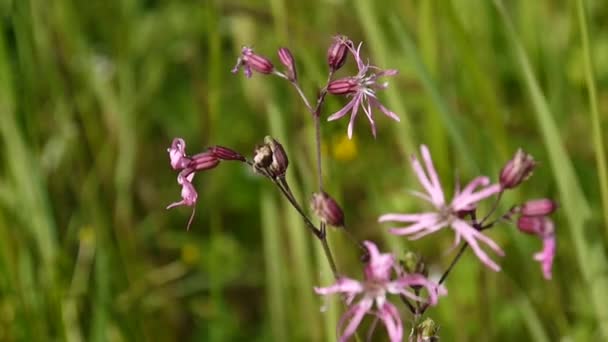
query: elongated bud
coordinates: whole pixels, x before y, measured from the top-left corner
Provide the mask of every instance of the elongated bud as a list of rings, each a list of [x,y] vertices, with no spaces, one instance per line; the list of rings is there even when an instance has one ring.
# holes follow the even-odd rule
[[[546,198],[540,199],[530,200],[523,204],[520,208],[520,213],[525,216],[545,216],[550,214],[554,212],[557,208],[557,204],[553,201]]]
[[[346,77],[348,78],[344,78],[332,81],[328,84],[327,89],[328,92],[334,95],[342,95],[354,93],[359,89],[359,83],[354,79],[350,77]]]
[[[327,59],[329,67],[331,72],[334,72],[342,67],[346,61],[347,55],[348,44],[351,44],[347,37],[343,36],[336,36],[328,49],[327,55]]]
[[[338,203],[325,192],[319,193],[314,193],[312,197],[311,204],[311,208],[320,219],[330,225],[336,227],[344,227],[344,215],[342,210]]]
[[[216,156],[209,152],[204,152],[193,156],[192,157],[191,163],[187,166],[195,171],[199,171],[208,170],[214,168],[219,164],[220,160]]]
[[[541,216],[521,216],[517,222],[517,226],[520,231],[529,234],[531,234],[543,237],[550,235],[554,233],[554,226],[552,222],[549,218]]]
[[[278,49],[278,55],[281,62],[287,69],[287,76],[289,80],[295,82],[297,79],[297,74],[296,69],[295,62],[294,58],[289,49],[282,47]]]
[[[243,68],[245,74],[248,78],[252,76],[252,70],[264,74],[269,74],[274,71],[274,67],[272,63],[266,58],[253,52],[251,48],[247,47],[243,47],[241,52],[241,56],[239,57],[235,66],[232,70],[233,73],[237,73],[240,68]]]
[[[517,186],[531,176],[532,172],[536,165],[536,164],[532,156],[526,153],[522,149],[518,149],[515,155],[502,169],[500,175],[500,184],[505,189],[511,189]]]
[[[213,146],[209,148],[209,150],[213,155],[219,159],[224,160],[231,160],[246,161],[246,159],[239,153],[229,148],[221,146]]]

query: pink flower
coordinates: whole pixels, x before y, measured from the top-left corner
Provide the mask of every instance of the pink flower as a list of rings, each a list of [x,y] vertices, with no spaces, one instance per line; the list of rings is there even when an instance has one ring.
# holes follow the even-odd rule
[[[424,300],[410,291],[410,286],[421,286],[426,288],[429,295],[428,301],[432,305],[436,304],[439,296],[447,294],[445,288],[430,281],[420,274],[406,274],[396,263],[393,254],[380,253],[376,245],[369,241],[363,241],[369,252],[369,261],[364,270],[364,282],[344,277],[337,280],[335,284],[327,287],[315,288],[315,292],[320,295],[327,295],[337,293],[343,293],[346,297],[346,302],[349,307],[340,320],[337,331],[342,331],[339,341],[343,342],[353,335],[365,315],[369,313],[377,316],[385,326],[392,342],[401,341],[403,336],[403,327],[398,309],[385,298],[387,294],[400,294],[417,301]],[[354,298],[359,295],[363,296],[357,303],[352,304]],[[393,270],[397,279],[391,280]],[[371,309],[375,304],[376,310]]]
[[[501,191],[501,184],[490,184],[488,177],[477,177],[461,190],[457,190],[451,202],[447,203],[436,171],[433,164],[428,148],[422,144],[421,152],[426,168],[425,172],[420,162],[415,156],[411,156],[411,163],[418,180],[426,191],[426,193],[413,192],[416,196],[428,202],[434,207],[433,211],[414,214],[401,214],[391,213],[383,215],[379,218],[379,222],[393,221],[411,223],[407,227],[391,228],[391,233],[398,235],[410,235],[411,240],[418,239],[446,227],[451,227],[456,235],[454,244],[459,244],[461,237],[469,244],[476,255],[484,264],[495,271],[499,271],[500,267],[481,249],[479,242],[483,243],[502,257],[504,254],[503,250],[492,240],[473,227],[470,223],[463,219],[461,214],[475,209],[478,202]]]
[[[534,260],[538,261],[541,265],[544,278],[548,280],[552,278],[552,267],[556,249],[555,227],[552,220],[547,217],[541,216],[521,216],[517,222],[517,227],[524,233],[536,235],[542,239],[543,243],[543,249],[534,255]]]
[[[361,42],[356,50],[349,44],[344,43],[341,47],[346,46],[352,53],[356,61],[358,68],[358,75],[335,80],[329,83],[327,89],[329,93],[336,95],[345,95],[353,99],[341,109],[328,117],[328,121],[336,120],[344,116],[350,112],[350,121],[348,127],[348,137],[352,139],[354,121],[361,107],[370,122],[373,136],[376,137],[376,128],[374,119],[372,115],[372,107],[378,108],[386,115],[396,121],[400,121],[399,117],[380,103],[376,96],[376,91],[384,89],[388,86],[388,82],[379,83],[378,78],[385,76],[392,76],[398,74],[397,70],[391,69],[384,70],[374,66],[364,63],[360,56]]]

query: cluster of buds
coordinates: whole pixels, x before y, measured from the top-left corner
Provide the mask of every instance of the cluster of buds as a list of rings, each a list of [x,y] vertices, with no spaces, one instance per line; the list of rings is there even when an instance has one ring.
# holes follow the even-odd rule
[[[168,150],[171,166],[174,170],[179,171],[177,179],[178,184],[182,187],[181,195],[182,200],[170,204],[166,207],[169,209],[179,206],[192,206],[193,210],[187,226],[188,230],[194,216],[194,206],[198,200],[198,195],[192,183],[194,177],[197,172],[213,169],[218,166],[221,160],[231,160],[245,162],[245,158],[237,152],[231,149],[220,146],[214,146],[209,148],[205,151],[192,156],[188,156],[185,151],[186,147],[185,141],[181,138],[175,138]]]
[[[272,179],[284,178],[289,162],[286,152],[280,143],[269,135],[264,138],[264,144],[255,147],[253,161],[253,168],[255,172],[262,174]]]
[[[286,68],[283,73],[277,70],[269,59],[261,55],[254,52],[252,48],[248,47],[243,47],[241,51],[241,55],[237,60],[236,66],[232,69],[232,73],[237,73],[242,68],[247,78],[251,77],[254,71],[263,74],[274,74],[292,82],[297,82],[297,74],[295,60],[292,54],[288,48],[282,47],[277,50],[277,53],[280,61]]]

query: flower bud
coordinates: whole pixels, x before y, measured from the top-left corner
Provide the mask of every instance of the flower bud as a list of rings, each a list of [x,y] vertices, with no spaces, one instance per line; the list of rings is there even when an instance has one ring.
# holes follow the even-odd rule
[[[500,173],[500,184],[505,189],[511,189],[517,186],[530,177],[536,164],[532,156],[519,149],[514,156],[502,169]]]
[[[520,207],[520,213],[524,216],[545,216],[550,214],[554,212],[557,208],[557,204],[553,201],[549,199],[544,198],[542,199],[529,200]]]
[[[196,155],[192,156],[191,161],[188,167],[196,171],[208,170],[214,168],[219,164],[220,160],[216,156],[209,152],[204,152]]]
[[[334,95],[342,95],[356,93],[359,88],[359,83],[354,79],[350,77],[346,77],[348,78],[344,78],[332,81],[328,84],[327,89],[328,92]]]
[[[347,55],[348,44],[352,43],[344,36],[335,36],[333,42],[330,46],[327,53],[327,59],[329,67],[331,72],[334,72],[342,67],[346,61]]]
[[[237,73],[240,68],[242,67],[247,78],[252,77],[252,70],[264,74],[269,74],[274,71],[274,67],[272,63],[268,59],[264,57],[254,53],[252,49],[248,47],[243,47],[241,52],[241,56],[239,57],[235,66],[232,70],[233,73]]]
[[[231,160],[246,161],[246,159],[239,153],[229,148],[228,148],[221,146],[213,146],[209,148],[209,150],[214,156],[221,160]]]
[[[427,342],[432,342],[439,341],[438,332],[439,328],[431,318],[427,318],[416,327],[416,341]]]
[[[289,163],[287,155],[284,149],[280,143],[270,136],[265,136],[265,143],[270,147],[272,154],[272,162],[269,166],[269,170],[272,175],[276,177],[283,177],[287,169]]]
[[[335,200],[332,198],[325,192],[320,193],[314,193],[311,202],[311,208],[320,219],[326,223],[332,226],[337,227],[344,227],[344,215],[342,210]]]
[[[296,69],[295,62],[294,58],[289,49],[282,47],[278,49],[278,55],[281,62],[287,69],[287,76],[290,81],[296,81],[297,79],[297,74]]]
[[[554,234],[554,226],[551,220],[545,217],[541,216],[520,216],[517,222],[517,226],[519,230],[525,233],[539,236],[544,237],[549,235]]]

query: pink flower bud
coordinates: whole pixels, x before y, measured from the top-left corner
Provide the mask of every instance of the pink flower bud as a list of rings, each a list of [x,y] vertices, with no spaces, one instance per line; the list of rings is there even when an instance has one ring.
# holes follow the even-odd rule
[[[327,53],[327,59],[330,70],[334,72],[342,67],[346,61],[347,55],[347,51],[349,44],[353,43],[344,36],[335,36],[333,42],[330,46]]]
[[[550,214],[554,212],[557,208],[557,204],[553,201],[549,199],[544,198],[542,199],[529,200],[520,207],[520,211],[522,215],[527,216],[545,216]]]
[[[296,69],[295,62],[294,58],[289,49],[282,47],[278,49],[278,55],[281,62],[287,69],[287,76],[290,81],[296,81],[297,79],[297,74]]]
[[[196,155],[192,156],[192,160],[188,167],[193,169],[195,171],[199,171],[208,170],[214,168],[219,164],[220,160],[216,156],[209,152],[204,152]]]
[[[224,160],[231,160],[246,161],[246,159],[239,153],[229,148],[221,146],[216,146],[209,147],[209,150],[213,155],[219,159]]]
[[[334,95],[342,95],[356,93],[360,86],[358,81],[350,77],[344,78],[332,81],[328,84],[327,89],[328,92]]]
[[[514,156],[502,169],[500,173],[500,184],[505,189],[510,189],[516,187],[528,178],[529,178],[536,164],[532,156],[519,149]]]
[[[233,73],[237,73],[240,68],[242,67],[247,78],[252,77],[252,70],[264,74],[269,74],[274,71],[274,67],[272,63],[266,58],[254,53],[252,49],[248,47],[243,47],[242,49],[241,56],[237,59],[237,63],[232,70]]]
[[[554,234],[554,226],[551,220],[545,217],[541,216],[521,216],[517,222],[517,226],[519,230],[525,233],[530,234],[536,235],[542,237],[548,236]]]
[[[311,202],[311,207],[312,209],[320,219],[330,225],[337,227],[344,227],[344,215],[342,210],[335,200],[326,193],[322,192],[323,193],[314,193]]]

